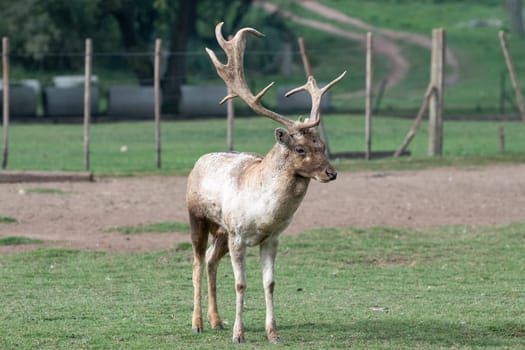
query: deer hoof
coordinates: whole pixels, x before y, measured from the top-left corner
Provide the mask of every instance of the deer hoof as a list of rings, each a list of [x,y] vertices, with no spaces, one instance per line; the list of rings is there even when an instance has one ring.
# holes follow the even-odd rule
[[[245,342],[245,341],[244,337],[240,336],[234,336],[232,340],[234,344],[241,344]]]
[[[199,328],[194,328],[192,329],[193,333],[198,334],[203,333],[203,331],[204,331],[202,327],[197,327]]]
[[[271,342],[269,343],[276,344],[277,344],[281,342],[281,338],[279,336],[275,338],[268,340]]]
[[[215,326],[212,328],[215,330],[221,331],[219,330],[224,330],[224,326],[221,324],[219,324]]]

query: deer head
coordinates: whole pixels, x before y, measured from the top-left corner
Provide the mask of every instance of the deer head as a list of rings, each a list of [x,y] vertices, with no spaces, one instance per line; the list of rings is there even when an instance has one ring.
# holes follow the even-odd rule
[[[257,37],[265,37],[262,33],[252,28],[244,28],[238,31],[232,39],[226,40],[221,33],[223,22],[219,22],[215,28],[215,32],[218,43],[227,55],[227,64],[220,62],[213,51],[205,48],[218,73],[229,89],[229,93],[220,103],[239,96],[254,112],[282,124],[286,128],[276,128],[275,133],[275,138],[287,160],[287,164],[297,175],[307,178],[313,178],[321,182],[326,182],[336,179],[337,173],[329,163],[325,153],[325,146],[320,138],[316,129],[321,121],[320,109],[321,99],[325,92],[342,79],[346,73],[346,71],[322,88],[319,88],[313,76],[309,76],[306,83],[302,86],[293,89],[284,95],[287,97],[300,91],[306,91],[311,95],[312,104],[309,118],[303,121],[299,119],[294,121],[264,107],[261,100],[265,93],[273,86],[273,82],[268,85],[257,94],[253,95],[249,88],[245,78],[243,61],[247,34],[251,34]]]

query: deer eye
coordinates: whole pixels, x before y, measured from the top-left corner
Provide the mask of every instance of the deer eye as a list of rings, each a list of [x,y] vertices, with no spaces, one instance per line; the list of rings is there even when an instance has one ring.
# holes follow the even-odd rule
[[[296,147],[295,145],[295,150],[296,154],[301,155],[305,155],[306,153],[306,152],[303,146],[301,145],[297,145]]]

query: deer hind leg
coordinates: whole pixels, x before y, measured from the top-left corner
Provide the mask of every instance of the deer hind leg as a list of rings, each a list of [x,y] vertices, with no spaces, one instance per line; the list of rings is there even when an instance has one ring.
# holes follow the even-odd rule
[[[280,337],[277,331],[276,322],[274,312],[273,294],[275,285],[274,278],[274,265],[277,252],[278,243],[278,239],[270,239],[260,244],[260,261],[263,278],[263,283],[266,307],[266,316],[265,327],[268,340],[273,343],[280,342]]]
[[[189,214],[190,222],[191,238],[193,250],[193,269],[192,278],[194,290],[194,309],[192,319],[192,329],[194,333],[203,333],[202,309],[201,305],[202,295],[202,280],[209,230],[209,222],[204,218],[199,218],[190,212]]]
[[[246,263],[245,254],[246,248],[243,244],[235,242],[235,240],[231,236],[228,241],[232,265],[235,279],[236,295],[236,313],[233,331],[233,335],[232,339],[234,343],[243,343],[245,340],[244,333],[243,312],[244,296],[246,288]]]
[[[220,330],[224,328],[218,312],[216,294],[216,281],[217,271],[220,260],[228,251],[228,234],[221,228],[217,228],[216,231],[212,230],[213,240],[211,245],[206,254],[206,258],[208,278],[208,319],[213,329]]]

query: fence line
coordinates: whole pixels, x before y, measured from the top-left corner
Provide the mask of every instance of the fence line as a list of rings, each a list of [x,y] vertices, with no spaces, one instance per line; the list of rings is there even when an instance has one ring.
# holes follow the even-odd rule
[[[385,82],[385,67],[382,59],[377,62],[376,74],[378,81],[374,85],[376,100],[374,114],[385,113],[396,115],[417,112],[420,97],[426,87],[423,83],[427,79],[420,79],[421,84],[412,80],[408,87],[396,88],[384,86],[379,82]],[[467,94],[467,98],[461,101],[455,100],[447,101],[448,113],[485,115],[490,114],[497,116],[501,114],[501,96],[505,96],[514,100],[516,96],[502,93],[508,88],[501,82],[499,73],[492,83],[479,84],[484,88],[479,94]],[[349,111],[363,113],[365,109],[360,98],[364,95],[366,74],[364,64],[363,68],[351,66],[349,70],[349,76],[342,86],[348,90],[343,94],[340,88],[334,96],[332,105],[340,111]],[[103,93],[100,101],[105,101],[108,92],[112,86],[121,85],[139,85],[138,79],[130,70],[126,71],[121,69],[123,60],[107,61],[105,57],[115,56],[121,52],[99,54],[92,52],[94,68],[117,66],[117,71],[125,74],[107,74],[103,68],[99,72],[103,77],[95,87],[99,89],[99,93]],[[204,52],[196,52],[189,54],[197,58],[188,61],[190,73],[186,76],[189,85],[198,85],[205,81],[210,85],[218,85],[222,84],[208,63]],[[317,63],[316,79],[321,82],[333,75],[327,65],[319,65],[319,57],[313,56],[315,52],[322,52],[314,49],[309,51],[313,63]],[[294,70],[286,84],[294,84],[300,82],[298,72],[300,61],[300,50],[293,50]],[[41,94],[39,90],[33,104],[37,105],[31,115],[42,115],[47,116],[46,104],[41,102],[40,95],[44,97],[43,101],[47,102],[45,93]],[[423,65],[420,60],[415,63],[411,63],[409,74],[425,75],[428,70],[428,64]],[[348,56],[349,51],[343,48],[326,51],[324,56]],[[50,77],[45,76],[36,82],[43,88],[52,86]],[[152,74],[140,79],[140,84],[154,85],[154,78]],[[11,117],[19,118],[20,114],[17,109],[19,105],[12,103],[11,110]],[[247,51],[245,57],[267,54],[271,51]],[[10,52],[11,65],[17,67],[24,64],[13,59],[18,56]],[[511,109],[507,108],[507,114],[514,114],[518,107],[517,103],[510,103]],[[162,82],[181,78],[170,76],[162,76],[161,70]],[[256,71],[260,74],[261,70],[248,65],[245,72]],[[283,82],[286,75],[271,72]],[[266,103],[277,105],[275,100],[267,101],[274,95],[270,94],[266,99]],[[96,108],[91,110],[93,117],[101,115]],[[20,70],[14,70],[12,75],[20,77]],[[78,72],[78,68],[70,68],[70,73]],[[146,56],[154,58],[154,52],[149,52]],[[12,92],[12,98],[19,94],[18,90]],[[162,52],[161,67],[166,53]],[[101,102],[100,107],[104,108],[108,105]],[[517,67],[519,72],[521,64],[519,59]],[[75,67],[79,66],[80,62],[74,61]],[[96,93],[91,99],[97,101]],[[133,53],[122,55],[133,57]],[[65,74],[63,70],[56,74]],[[460,85],[451,85],[454,89]],[[508,86],[512,79],[507,79]],[[26,104],[25,111],[30,107]],[[82,57],[77,52],[75,56]],[[501,60],[503,68],[505,61]],[[257,82],[252,80],[251,85]],[[280,53],[274,53],[277,57]]]
[[[434,39],[431,68],[431,80],[432,94],[425,94],[423,106],[430,105],[429,128],[429,155],[438,155],[442,153],[443,126],[444,66],[445,37],[443,30],[433,30]],[[103,56],[93,52],[91,39],[86,39],[84,82],[84,97],[83,101],[84,119],[84,169],[89,171],[90,165],[89,158],[90,154],[89,133],[89,126],[93,112],[91,108],[91,103],[95,97],[91,94],[92,90],[92,74],[93,56]],[[161,65],[163,53],[160,39],[156,39],[153,55],[154,61],[154,71],[152,75],[153,87],[151,115],[155,119],[156,162],[157,168],[161,168],[161,140],[160,135],[161,105],[161,89],[160,85]],[[364,157],[370,159],[372,144],[372,126],[371,119],[373,107],[373,72],[374,68],[372,63],[373,45],[373,35],[368,32],[367,38],[366,75],[364,79],[366,88],[365,103],[366,118],[365,123],[365,148]],[[3,131],[4,135],[3,142],[3,154],[2,169],[7,168],[8,150],[8,130],[11,114],[9,82],[9,57],[14,56],[9,53],[9,40],[4,37],[2,54],[3,68]],[[307,75],[311,74],[304,44],[300,40],[299,45],[301,56],[305,65]],[[228,149],[233,149],[233,141],[229,141],[233,136],[232,130],[228,140]],[[416,118],[417,128],[421,121],[422,115],[421,109]],[[354,76],[361,77],[360,73],[355,71]],[[380,92],[381,98],[384,92],[381,88]],[[256,51],[251,54],[256,54],[264,51]],[[385,87],[384,78],[381,86]],[[133,98],[127,97],[130,102]],[[147,56],[153,56],[149,52]]]

